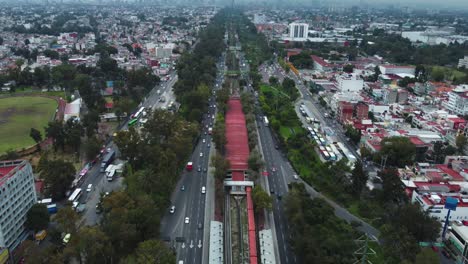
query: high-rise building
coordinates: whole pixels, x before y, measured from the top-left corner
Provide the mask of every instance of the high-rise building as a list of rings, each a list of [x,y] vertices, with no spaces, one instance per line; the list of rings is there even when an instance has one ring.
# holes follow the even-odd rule
[[[294,41],[305,41],[308,37],[308,24],[306,23],[291,23],[289,26],[289,37]]]
[[[5,247],[12,250],[18,246],[27,236],[24,226],[27,212],[37,201],[32,168],[29,162],[25,160],[17,160],[13,161],[1,161],[0,164],[0,248]]]

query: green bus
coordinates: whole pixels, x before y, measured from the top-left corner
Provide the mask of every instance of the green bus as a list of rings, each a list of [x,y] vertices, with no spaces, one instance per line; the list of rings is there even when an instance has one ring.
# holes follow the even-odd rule
[[[135,118],[131,120],[128,122],[128,127],[132,126],[136,124],[138,120],[139,119]]]

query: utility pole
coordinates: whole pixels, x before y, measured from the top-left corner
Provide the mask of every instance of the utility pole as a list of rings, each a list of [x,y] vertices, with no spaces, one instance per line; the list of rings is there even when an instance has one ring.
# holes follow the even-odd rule
[[[372,263],[369,259],[368,261],[368,256],[375,255],[376,255],[376,253],[373,249],[369,247],[369,242],[378,242],[374,239],[370,239],[366,233],[357,239],[355,241],[356,244],[360,245],[360,246],[353,254],[357,260],[352,264],[359,264],[357,263],[363,264]]]

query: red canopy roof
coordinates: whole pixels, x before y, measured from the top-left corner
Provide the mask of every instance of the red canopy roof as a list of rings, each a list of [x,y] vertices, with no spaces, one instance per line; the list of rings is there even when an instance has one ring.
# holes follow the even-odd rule
[[[244,113],[242,111],[242,106],[239,98],[231,98],[228,102],[228,109],[225,121],[227,143],[226,144],[226,156],[230,163],[230,168],[233,173],[233,181],[243,181],[244,179],[243,171],[248,170],[248,158],[249,154],[248,137],[246,126]]]

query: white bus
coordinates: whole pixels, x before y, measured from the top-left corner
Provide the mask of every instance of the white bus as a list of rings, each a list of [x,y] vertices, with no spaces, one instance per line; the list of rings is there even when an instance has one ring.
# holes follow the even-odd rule
[[[133,119],[137,119],[140,118],[140,117],[143,113],[145,109],[145,107],[141,107],[132,117]]]
[[[73,193],[70,196],[68,200],[68,201],[72,202],[76,202],[80,198],[82,193],[82,189],[80,188],[76,188],[78,189],[75,189]]]
[[[264,117],[264,122],[265,126],[268,126],[269,124],[268,118],[265,116]]]

